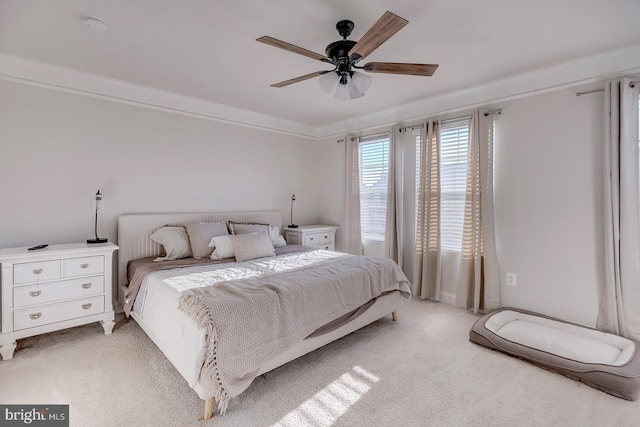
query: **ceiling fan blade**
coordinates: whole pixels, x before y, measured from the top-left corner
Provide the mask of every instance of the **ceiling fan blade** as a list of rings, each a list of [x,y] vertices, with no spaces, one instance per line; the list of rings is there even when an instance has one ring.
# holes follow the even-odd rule
[[[428,76],[432,76],[435,72],[439,65],[440,64],[421,64],[403,63],[381,62],[369,62],[364,67],[365,71],[376,73],[401,74],[407,75]]]
[[[361,59],[367,56],[406,25],[408,24],[408,21],[388,11],[383,14],[383,15],[352,48],[349,53],[351,60],[356,62]]]
[[[264,36],[255,40],[275,47],[276,47],[295,53],[306,56],[313,59],[318,60],[325,62],[331,63],[332,61],[324,55],[321,55],[311,51],[294,45],[268,36]]]
[[[331,71],[324,70],[323,71],[319,71],[291,79],[274,84],[270,85],[273,87],[278,87],[278,88],[286,86],[312,78],[313,78],[327,73]]]

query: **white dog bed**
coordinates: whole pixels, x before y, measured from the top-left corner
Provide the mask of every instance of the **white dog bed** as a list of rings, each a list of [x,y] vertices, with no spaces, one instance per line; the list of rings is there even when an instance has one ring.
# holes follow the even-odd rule
[[[573,324],[556,319],[521,310],[505,308],[486,315],[476,322],[470,332],[470,340],[478,344],[518,357],[550,370],[555,371],[616,396],[635,401],[640,396],[640,356],[637,351],[638,343],[626,338]]]

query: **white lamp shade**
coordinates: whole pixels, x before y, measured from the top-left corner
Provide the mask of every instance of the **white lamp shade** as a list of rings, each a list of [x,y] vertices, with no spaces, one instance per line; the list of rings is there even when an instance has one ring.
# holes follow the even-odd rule
[[[355,86],[359,92],[364,93],[371,85],[372,81],[372,77],[361,72],[355,72],[351,78]]]
[[[335,98],[339,100],[346,100],[350,99],[350,92],[348,86],[345,84],[338,84],[336,90],[335,94]]]
[[[354,83],[353,79],[349,78],[348,81],[347,86],[349,90],[349,95],[350,99],[355,99],[364,96],[364,92],[359,90],[358,89],[357,87]]]
[[[334,72],[331,72],[324,74],[320,77],[318,81],[320,86],[322,90],[328,93],[332,92],[336,86],[339,80],[338,74]]]

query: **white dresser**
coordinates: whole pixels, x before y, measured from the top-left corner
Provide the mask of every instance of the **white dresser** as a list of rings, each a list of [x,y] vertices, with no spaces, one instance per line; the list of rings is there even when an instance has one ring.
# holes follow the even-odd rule
[[[18,339],[93,322],[101,321],[105,334],[111,334],[114,326],[114,312],[112,302],[112,265],[113,252],[119,248],[112,243],[98,244],[73,243],[71,244],[51,245],[43,249],[28,252],[27,247],[0,249],[1,274],[0,279],[1,299],[0,353],[4,361],[11,359]]]
[[[339,227],[338,226],[324,225],[302,225],[296,228],[285,227],[284,230],[286,242],[290,245],[302,245],[314,247],[321,249],[331,250],[335,250],[335,234]]]

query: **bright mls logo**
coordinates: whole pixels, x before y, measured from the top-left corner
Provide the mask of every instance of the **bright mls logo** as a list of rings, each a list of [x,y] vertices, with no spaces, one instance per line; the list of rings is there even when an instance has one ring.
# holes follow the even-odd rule
[[[24,426],[26,425],[48,427],[69,427],[69,405],[0,405],[0,426]]]

